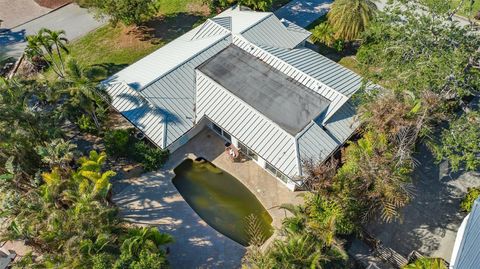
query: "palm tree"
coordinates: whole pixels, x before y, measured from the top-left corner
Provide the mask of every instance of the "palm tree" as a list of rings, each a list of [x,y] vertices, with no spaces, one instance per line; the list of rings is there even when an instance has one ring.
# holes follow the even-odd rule
[[[323,22],[315,27],[312,31],[311,41],[316,42],[321,42],[328,46],[332,46],[335,42],[336,41],[335,36],[335,34],[331,25],[327,22]]]
[[[269,254],[275,261],[278,268],[323,268],[322,265],[329,261],[329,257],[322,253],[322,248],[318,244],[314,238],[308,235],[292,234],[285,240],[276,240]]]
[[[31,59],[35,57],[40,57],[46,60],[47,63],[52,69],[59,77],[63,78],[65,74],[64,60],[62,55],[62,51],[68,54],[69,52],[66,46],[68,40],[64,36],[66,31],[54,31],[47,29],[43,28],[38,31],[36,35],[27,36],[27,46],[25,50],[27,57]],[[59,63],[56,62],[58,58]]]
[[[78,170],[73,176],[78,185],[78,190],[79,194],[83,196],[94,197],[98,196],[103,199],[107,199],[108,194],[111,188],[110,178],[116,175],[116,173],[110,170],[102,173],[101,168],[106,159],[106,154],[103,152],[99,154],[95,151],[91,151],[88,158],[84,157],[81,158],[80,161],[81,166]]]
[[[366,29],[376,13],[377,9],[376,5],[370,0],[337,0],[332,4],[331,9],[327,15],[329,24],[331,25],[335,34],[335,39],[350,41],[357,39],[364,30]]]
[[[109,95],[102,88],[98,87],[97,82],[93,80],[97,77],[104,75],[104,70],[96,68],[83,68],[76,60],[72,59],[67,62],[67,74],[65,81],[68,91],[72,97],[70,102],[77,104],[91,116],[97,128],[100,128],[100,124],[97,115],[97,109],[102,106],[102,105],[105,100],[109,100]]]
[[[147,248],[151,251],[154,252],[160,251],[160,247],[163,245],[168,244],[173,242],[173,238],[169,235],[161,232],[155,227],[145,227],[137,228],[138,227],[129,229],[128,233],[121,246],[122,252],[126,252],[133,256],[139,255],[142,249]]]
[[[63,60],[61,51],[65,52],[68,54],[69,52],[66,46],[67,42],[68,44],[68,39],[64,37],[65,35],[65,30],[55,31],[48,29],[41,29],[40,31],[43,36],[49,41],[51,45],[50,48],[54,47],[59,58],[62,68],[63,71],[65,71],[64,61]]]

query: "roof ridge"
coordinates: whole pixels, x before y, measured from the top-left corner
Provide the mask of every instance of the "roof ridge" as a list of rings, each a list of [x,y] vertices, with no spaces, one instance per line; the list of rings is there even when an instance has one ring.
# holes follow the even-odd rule
[[[215,31],[215,29],[213,29],[213,25],[216,29],[221,28],[222,30],[230,32],[230,30],[226,28],[210,18],[209,17],[200,27],[200,28],[190,40],[191,41],[193,41],[210,37],[223,34],[227,34],[222,32],[224,31]]]

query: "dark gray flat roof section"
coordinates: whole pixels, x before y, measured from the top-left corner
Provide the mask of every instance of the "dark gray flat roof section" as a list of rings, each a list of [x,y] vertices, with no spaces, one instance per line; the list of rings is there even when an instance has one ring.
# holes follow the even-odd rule
[[[207,61],[198,68],[201,72],[208,76],[215,81],[281,127],[290,134],[295,135],[301,131],[309,122],[319,116],[328,106],[330,101],[267,64],[234,45],[231,45]]]

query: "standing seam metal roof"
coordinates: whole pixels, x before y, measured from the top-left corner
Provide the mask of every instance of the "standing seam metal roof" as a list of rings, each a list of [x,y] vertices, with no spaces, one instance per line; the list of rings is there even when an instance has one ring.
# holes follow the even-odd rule
[[[470,269],[477,268],[480,264],[480,198],[475,201],[471,211],[468,216],[468,218],[456,256],[452,269]]]
[[[165,148],[186,132],[205,115],[236,137],[285,174],[291,177],[300,174],[300,159],[315,157],[323,158],[352,134],[356,127],[354,117],[355,111],[353,106],[346,101],[357,89],[357,79],[354,73],[343,72],[335,63],[326,60],[314,52],[306,49],[294,49],[274,48],[259,43],[274,45],[287,39],[291,47],[298,45],[307,34],[293,24],[278,21],[271,13],[248,12],[230,9],[216,17],[208,20],[202,25],[181,36],[160,49],[116,74],[106,81],[107,91],[112,96],[112,105],[141,130],[150,139],[160,147]],[[304,129],[298,137],[293,137],[243,101],[229,92],[209,82],[209,78],[197,79],[195,68],[228,46],[232,43],[316,93],[323,96],[332,102],[324,116],[316,119]],[[270,28],[285,36],[259,35]],[[261,38],[272,38],[271,42]],[[241,36],[244,31],[247,37]]]
[[[301,42],[306,39],[311,35],[309,32],[305,33],[306,32],[293,31],[289,30],[275,15],[271,14],[271,15],[253,27],[240,34],[249,41],[256,44],[260,45],[264,45],[273,46],[290,49],[295,47]]]
[[[197,70],[197,122],[205,115],[216,124],[250,148],[275,167],[287,175],[292,177],[299,174],[295,141],[294,137],[275,124],[239,98],[204,74]]]

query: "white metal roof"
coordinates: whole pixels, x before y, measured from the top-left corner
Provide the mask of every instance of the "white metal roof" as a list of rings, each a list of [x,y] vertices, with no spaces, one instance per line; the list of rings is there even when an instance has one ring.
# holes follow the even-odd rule
[[[311,34],[307,31],[300,31],[296,28],[292,27],[290,23],[283,24],[275,15],[271,14],[253,27],[240,34],[249,41],[255,44],[259,45],[263,45],[272,46],[289,49],[296,47],[299,43],[308,38]]]
[[[104,82],[112,99],[112,105],[141,130],[146,136],[160,147],[165,148],[178,139],[198,122],[203,115],[208,117],[236,137],[278,169],[290,177],[301,174],[300,161],[307,158],[325,158],[351,135],[357,127],[354,106],[347,100],[359,87],[359,77],[312,51],[305,49],[293,49],[308,36],[308,32],[287,21],[279,21],[272,13],[247,11],[231,8],[178,38],[151,54],[119,72]],[[207,87],[198,81],[207,81],[211,78],[197,77],[196,68],[232,43],[270,66],[288,76],[314,93],[322,96],[331,102],[325,113],[315,119],[297,135],[290,134],[281,128],[277,124],[237,97],[212,83]],[[231,101],[229,106],[222,102],[223,97]]]
[[[450,269],[470,269],[477,268],[480,264],[480,198],[474,202],[472,210],[462,223],[457,234],[450,263]]]
[[[235,137],[275,167],[287,175],[292,177],[299,174],[299,170],[297,158],[295,138],[242,100],[204,74],[197,70],[197,120],[200,120],[204,115],[231,135]]]

